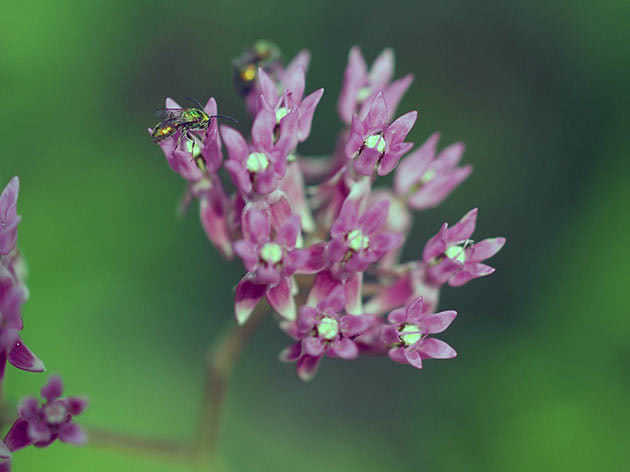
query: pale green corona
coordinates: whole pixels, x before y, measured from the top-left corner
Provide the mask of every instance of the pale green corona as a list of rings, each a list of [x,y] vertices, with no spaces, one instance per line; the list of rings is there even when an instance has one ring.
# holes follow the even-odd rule
[[[363,87],[358,91],[357,96],[357,100],[358,102],[362,102],[366,100],[371,94],[371,89],[368,87]]]
[[[426,171],[420,179],[423,184],[425,184],[432,180],[436,175],[436,171],[432,169],[429,169],[431,170]]]
[[[366,234],[365,236],[360,229],[356,229],[347,234],[347,239],[348,245],[351,249],[355,251],[359,251],[365,249],[369,246],[369,238]]]
[[[289,110],[288,109],[284,107],[281,107],[277,109],[275,113],[276,118],[276,122],[279,123],[289,112]]]
[[[276,264],[282,260],[282,250],[281,246],[275,243],[266,243],[260,251],[260,257],[265,261],[270,264]]]
[[[465,263],[466,259],[465,249],[461,246],[451,246],[445,251],[445,255],[449,258],[463,264]]]
[[[365,140],[365,146],[369,148],[376,148],[378,152],[382,153],[385,149],[386,143],[382,135],[378,134],[368,136]]]
[[[255,173],[263,171],[269,166],[269,161],[265,154],[260,152],[254,152],[249,155],[246,162],[246,167],[248,171]]]
[[[412,345],[416,343],[421,339],[422,335],[421,331],[418,326],[411,324],[405,324],[399,334],[400,339],[407,345]]]
[[[317,330],[320,337],[325,339],[330,340],[336,337],[339,332],[339,328],[337,320],[333,318],[325,317],[318,323]]]

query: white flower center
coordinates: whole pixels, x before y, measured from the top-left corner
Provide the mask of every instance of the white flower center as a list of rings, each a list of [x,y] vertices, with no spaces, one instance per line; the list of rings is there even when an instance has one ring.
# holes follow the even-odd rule
[[[405,324],[399,332],[399,336],[402,341],[407,345],[412,345],[418,342],[422,338],[422,333],[418,326],[411,324]]]
[[[367,137],[364,142],[365,146],[369,148],[376,148],[379,153],[384,152],[386,146],[386,142],[381,134],[375,134]]]
[[[320,337],[325,339],[330,340],[336,337],[339,332],[339,328],[337,320],[333,318],[329,317],[324,317],[319,323],[317,327],[317,332]]]
[[[266,262],[270,264],[276,264],[282,260],[282,250],[281,246],[275,243],[267,243],[260,249],[260,257]]]
[[[421,184],[425,184],[432,180],[436,175],[436,171],[432,169],[430,169],[424,173],[420,179]]]
[[[358,102],[362,102],[366,100],[371,94],[371,88],[369,87],[362,87],[358,92],[356,97]]]
[[[58,424],[64,421],[67,415],[67,410],[64,404],[60,402],[52,402],[45,406],[44,410],[47,422],[53,424]]]
[[[246,167],[249,172],[256,173],[263,171],[269,166],[269,161],[265,154],[260,152],[256,152],[249,154],[246,163]]]
[[[357,252],[363,249],[367,249],[369,245],[369,238],[366,234],[365,236],[360,229],[356,229],[347,234],[347,241],[349,248]]]
[[[465,247],[458,245],[448,247],[444,254],[451,259],[464,264],[466,260],[466,256]]]
[[[289,109],[288,109],[285,107],[281,107],[277,109],[275,113],[276,119],[276,123],[278,123],[289,113]]]

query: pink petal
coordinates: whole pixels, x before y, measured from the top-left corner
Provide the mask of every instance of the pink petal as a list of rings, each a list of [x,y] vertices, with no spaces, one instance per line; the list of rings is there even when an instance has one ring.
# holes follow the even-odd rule
[[[357,358],[359,354],[359,351],[357,346],[351,339],[347,338],[342,338],[336,340],[332,342],[331,347],[333,354],[343,359],[349,360]]]
[[[302,100],[305,86],[305,75],[304,70],[300,67],[295,67],[289,71],[283,76],[282,80],[285,91],[289,96],[291,105],[298,103]]]
[[[420,327],[423,333],[432,334],[443,332],[450,325],[457,315],[455,311],[449,310],[451,311],[445,311],[432,315],[423,318],[420,323]]]
[[[369,109],[366,120],[366,124],[369,129],[378,130],[382,130],[384,129],[388,119],[388,109],[382,92],[379,92],[374,98]]]
[[[400,337],[399,337],[397,328],[394,326],[386,326],[382,328],[381,336],[382,340],[385,345],[388,346],[396,344],[400,342]]]
[[[282,362],[294,362],[299,358],[302,353],[301,346],[301,342],[297,342],[286,348],[280,353],[279,358]]]
[[[345,70],[342,90],[339,99],[337,109],[341,118],[344,123],[348,124],[352,121],[357,99],[357,94],[367,79],[367,67],[358,47],[353,47],[349,53],[348,64]]]
[[[298,132],[298,139],[300,143],[306,140],[310,134],[313,116],[316,108],[324,92],[323,87],[305,97],[300,105],[299,109]]]
[[[400,347],[397,347],[393,348],[388,351],[388,355],[392,360],[396,362],[405,364],[408,363],[408,362],[405,355],[404,348]]]
[[[345,306],[346,313],[357,315],[363,313],[362,300],[362,290],[363,272],[355,272],[344,282]]]
[[[362,334],[370,328],[374,321],[372,317],[365,315],[346,315],[341,317],[339,325],[341,331],[345,336],[352,337]]]
[[[248,154],[248,147],[246,142],[242,135],[239,132],[228,126],[224,125],[220,127],[222,140],[226,147],[230,158],[243,163],[246,161]]]
[[[424,301],[422,297],[417,297],[412,300],[407,306],[405,310],[405,314],[407,319],[419,317],[423,312]]]
[[[314,336],[310,336],[302,339],[302,346],[303,352],[311,356],[321,356],[324,351],[324,345],[320,339]]]
[[[450,169],[456,166],[459,162],[465,150],[465,145],[460,142],[449,145],[445,148],[437,155],[436,160],[436,170],[442,171]]]
[[[450,346],[446,343],[438,339],[432,338],[426,338],[420,342],[418,349],[422,355],[427,357],[439,359],[443,359],[454,358],[456,355],[456,351]]]
[[[376,58],[369,72],[369,82],[372,87],[377,90],[385,86],[391,79],[394,69],[394,54],[391,48],[387,48]]]
[[[395,176],[395,190],[398,195],[405,195],[411,190],[412,186],[420,180],[427,170],[429,165],[434,158],[439,137],[439,133],[433,133],[422,146],[403,160],[398,167]]]
[[[393,82],[389,86],[384,89],[384,96],[389,112],[388,119],[392,117],[402,97],[413,81],[413,74],[409,74]]]
[[[384,226],[387,220],[390,202],[388,200],[384,199],[372,205],[359,219],[358,224],[364,234],[371,235]]]
[[[270,304],[276,311],[280,315],[289,320],[296,320],[296,308],[294,299],[291,290],[291,286],[289,278],[282,278],[278,284],[268,289],[267,294],[267,299]]]
[[[365,147],[360,153],[358,157],[354,159],[354,167],[355,171],[361,175],[366,176],[370,176],[373,172],[378,161],[382,154],[375,148],[369,148]]]
[[[427,242],[423,250],[423,261],[427,263],[445,252],[447,248],[447,245],[445,240],[446,238],[448,228],[448,224],[444,223],[440,229],[440,231]]]
[[[276,87],[273,81],[265,71],[259,67],[257,76],[258,82],[259,87],[265,100],[271,107],[275,107],[278,103],[279,99]]]
[[[63,442],[72,444],[77,445],[82,445],[87,443],[87,435],[85,431],[78,425],[74,423],[65,423],[61,428],[59,435],[59,439]]]
[[[18,418],[13,424],[4,438],[4,442],[8,450],[13,452],[21,449],[33,443],[32,442],[29,436],[28,431],[29,422],[20,418]]]
[[[342,283],[333,277],[330,271],[326,270],[317,274],[307,300],[307,305],[312,306],[316,306],[324,300],[335,288]]]
[[[8,359],[10,363],[19,369],[32,372],[42,372],[46,370],[43,362],[25,345],[23,344],[21,340],[18,340],[9,352]]]
[[[246,322],[256,305],[265,294],[267,286],[253,283],[249,280],[244,278],[239,283],[236,288],[235,303],[235,313],[238,324],[242,325]]]
[[[470,264],[465,264],[464,269],[456,273],[453,277],[448,280],[449,285],[455,287],[461,286],[473,279],[489,275],[493,273],[495,269],[491,267],[481,263],[468,263]]]
[[[422,369],[422,359],[420,353],[413,347],[409,347],[403,351],[406,359],[409,364],[418,369]]]
[[[55,400],[60,397],[63,393],[63,383],[61,377],[57,375],[52,375],[49,379],[47,383],[41,389],[41,396],[49,401]]]
[[[200,199],[200,219],[203,228],[207,236],[225,257],[229,259],[232,257],[232,249],[231,238],[226,219],[225,211],[221,201],[217,198],[210,199],[207,195]]]
[[[305,250],[308,256],[304,264],[297,269],[297,272],[303,274],[311,274],[316,273],[320,271],[324,268],[326,262],[325,259],[325,254],[326,244],[323,242],[314,244]]]
[[[411,111],[401,116],[388,126],[384,133],[384,140],[391,145],[402,142],[410,131],[416,120],[418,115],[418,111]]]
[[[296,215],[292,215],[283,224],[278,231],[277,237],[276,239],[278,243],[288,248],[294,248],[296,244],[301,228],[300,218]]]
[[[450,242],[464,241],[470,238],[474,231],[478,212],[477,208],[471,210],[456,224],[447,230],[446,239]]]
[[[479,262],[494,256],[504,245],[506,241],[502,236],[497,238],[489,238],[473,245],[467,255],[466,260],[468,262]]]
[[[317,310],[323,313],[334,314],[341,312],[344,308],[345,300],[345,294],[343,285],[339,284],[330,292],[324,300],[317,305]]]
[[[263,108],[256,115],[252,128],[252,140],[256,148],[269,152],[273,149],[273,133],[276,123],[275,113],[271,110]]]
[[[243,232],[247,240],[255,244],[261,244],[265,243],[269,240],[271,228],[271,223],[267,214],[255,207],[249,206],[244,211],[242,217],[242,222]]]
[[[297,373],[300,379],[304,381],[308,381],[312,380],[316,373],[321,357],[315,357],[307,355],[303,355],[298,361],[297,366]]]
[[[472,171],[472,166],[467,166],[457,169],[443,176],[433,178],[432,180],[425,184],[423,184],[419,190],[409,197],[408,204],[415,209],[426,209],[435,207],[439,204],[462,182],[469,176]]]

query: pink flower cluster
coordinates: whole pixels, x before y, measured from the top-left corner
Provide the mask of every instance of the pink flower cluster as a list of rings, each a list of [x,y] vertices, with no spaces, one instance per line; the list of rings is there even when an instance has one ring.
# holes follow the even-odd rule
[[[19,369],[31,372],[41,372],[45,370],[44,364],[23,342],[19,333],[23,330],[22,306],[28,297],[28,290],[25,284],[25,265],[17,247],[17,230],[21,218],[17,213],[17,203],[19,188],[19,179],[14,176],[0,195],[0,389],[3,384],[5,369],[8,362]],[[85,435],[79,426],[71,422],[72,416],[80,414],[85,408],[87,404],[84,399],[76,398],[61,399],[62,387],[60,378],[52,377],[47,385],[42,388],[42,396],[48,400],[42,408],[37,407],[37,400],[31,397],[26,398],[19,410],[19,415],[0,444],[0,472],[10,471],[11,453],[29,445],[45,448],[58,438],[64,442],[79,444],[85,443]]]
[[[229,259],[237,255],[246,269],[235,290],[235,313],[238,323],[245,323],[263,297],[276,313],[280,328],[296,341],[280,354],[284,361],[295,361],[300,378],[311,379],[324,356],[353,360],[363,352],[388,354],[393,361],[421,368],[423,358],[452,358],[457,354],[449,345],[430,336],[444,331],[457,315],[454,311],[436,313],[439,291],[443,285],[460,286],[475,278],[488,275],[495,270],[481,262],[500,251],[505,238],[486,239],[475,244],[472,240],[478,210],[471,210],[451,228],[445,222],[437,234],[427,242],[416,260],[402,263],[399,255],[412,225],[413,211],[436,207],[470,174],[471,166],[458,166],[465,147],[459,142],[437,151],[439,135],[434,134],[416,150],[406,139],[417,118],[416,110],[395,117],[399,102],[413,80],[411,74],[393,81],[393,52],[385,49],[369,70],[358,48],[351,49],[337,106],[343,126],[329,159],[310,158],[299,153],[298,145],[308,139],[316,109],[324,89],[305,94],[309,54],[305,50],[286,66],[258,67],[255,80],[244,96],[252,121],[249,137],[213,119],[207,129],[193,130],[202,145],[196,154],[185,146],[177,133],[159,142],[172,169],[188,181],[187,202],[198,199],[202,225],[212,243]],[[217,105],[211,97],[204,110],[209,115],[217,115]],[[393,189],[381,184],[380,177],[394,173]],[[178,106],[167,98],[167,108]]]

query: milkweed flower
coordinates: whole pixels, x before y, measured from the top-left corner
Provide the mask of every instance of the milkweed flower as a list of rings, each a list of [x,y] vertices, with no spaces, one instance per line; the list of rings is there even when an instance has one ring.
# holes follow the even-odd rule
[[[386,48],[369,69],[358,47],[351,48],[336,109],[343,123],[325,158],[305,155],[300,147],[317,123],[319,101],[324,100],[322,88],[305,95],[310,54],[303,50],[285,67],[278,49],[262,41],[236,60],[237,84],[253,121],[247,134],[226,125],[191,132],[199,134],[198,156],[187,146],[176,147],[176,134],[160,141],[171,167],[188,181],[188,199],[197,198],[201,201],[202,223],[211,241],[228,257],[236,253],[245,268],[235,283],[234,310],[238,323],[245,323],[257,305],[266,303],[277,315],[278,326],[296,341],[282,353],[282,360],[296,362],[299,378],[312,379],[323,357],[353,359],[363,354],[388,355],[394,360],[421,368],[423,359],[455,357],[454,349],[433,337],[454,321],[455,311],[438,312],[440,294],[445,285],[455,287],[494,271],[482,262],[500,250],[506,239],[492,238],[476,243],[470,239],[475,227],[476,209],[450,228],[446,223],[423,248],[409,238],[419,211],[437,206],[471,175],[471,165],[459,165],[465,145],[457,142],[437,151],[439,133],[435,133],[416,149],[406,140],[419,115],[415,110],[396,117],[396,109],[413,79],[410,74],[394,80],[394,52]],[[216,102],[212,101],[205,110],[216,114]],[[393,186],[381,177],[393,173]],[[402,251],[406,241],[415,247]],[[404,254],[415,255],[404,261]]]
[[[40,405],[38,400],[34,397],[27,397],[21,401],[18,411],[18,417],[5,437],[4,442],[9,450],[13,452],[30,445],[38,447],[47,447],[58,439],[63,442],[80,445],[86,442],[87,436],[81,427],[73,422],[74,417],[80,415],[87,406],[87,399],[80,397],[62,397],[63,391],[63,384],[60,376],[52,376],[46,385],[42,387],[41,392],[44,402]]]
[[[435,314],[426,314],[423,309],[423,299],[419,297],[412,300],[403,308],[396,309],[389,314],[387,318],[390,324],[383,328],[382,335],[383,342],[389,349],[388,354],[390,358],[396,362],[409,364],[418,369],[422,369],[422,360],[427,358],[448,359],[456,356],[456,351],[445,342],[427,335],[443,332],[452,322],[457,315],[456,311],[446,311]]]

